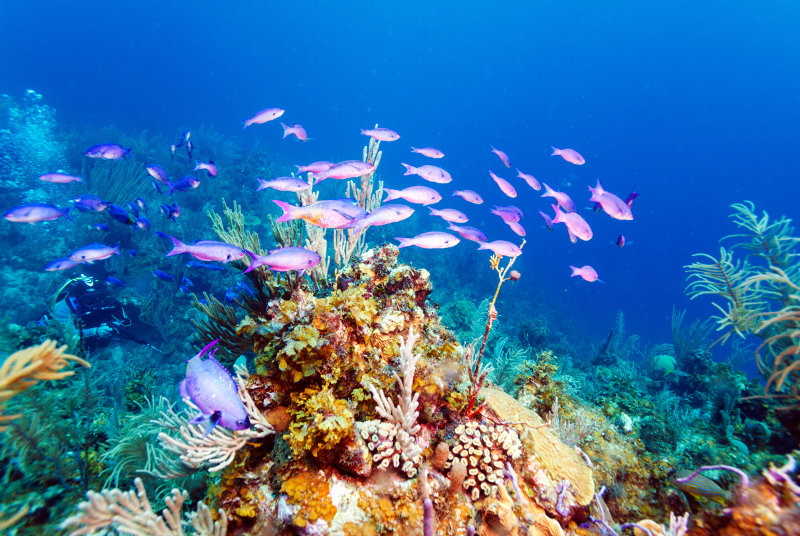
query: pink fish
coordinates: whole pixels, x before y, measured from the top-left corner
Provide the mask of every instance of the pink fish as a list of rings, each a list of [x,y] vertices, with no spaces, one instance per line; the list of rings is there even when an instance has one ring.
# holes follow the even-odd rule
[[[452,181],[450,174],[446,171],[436,166],[426,165],[418,167],[414,167],[403,163],[407,171],[403,175],[413,175],[415,174],[428,181],[441,184],[445,184]]]
[[[459,196],[466,201],[473,204],[482,204],[483,200],[480,195],[473,191],[469,190],[455,190],[451,196]]]
[[[532,188],[537,191],[541,190],[541,185],[532,175],[526,174],[517,169],[519,178],[523,178],[528,184]]]
[[[171,256],[188,253],[196,259],[203,261],[219,261],[224,263],[240,260],[247,256],[245,251],[238,247],[224,242],[214,241],[199,241],[192,244],[185,244],[176,238],[168,235],[166,236],[172,241],[174,248],[164,256]]]
[[[476,228],[467,226],[456,226],[451,223],[447,229],[453,231],[457,233],[462,237],[468,240],[476,242],[484,242],[488,241],[488,237],[480,230]]]
[[[558,149],[551,146],[554,151],[551,156],[555,156],[557,155],[562,156],[563,159],[569,162],[577,165],[581,165],[585,163],[585,159],[577,152],[571,149]]]
[[[508,257],[517,257],[522,253],[521,249],[513,243],[501,240],[490,242],[480,242],[479,250],[490,250],[499,256]]]
[[[398,190],[383,188],[388,195],[384,202],[401,198],[410,202],[424,205],[435,204],[441,200],[441,195],[431,188],[424,186],[413,186],[402,190]]]
[[[316,179],[315,185],[326,179],[331,178],[341,180],[364,176],[375,170],[375,166],[366,162],[355,160],[351,160],[338,163],[334,165],[327,170],[313,174]]]
[[[62,172],[58,172],[54,173],[50,173],[39,176],[39,180],[46,182],[60,184],[65,184],[73,182],[79,182],[84,183],[82,177],[78,176],[72,176]]]
[[[518,222],[506,221],[504,222],[518,235],[523,237],[526,236],[526,232],[524,228]]]
[[[491,170],[490,175],[498,185],[503,192],[509,197],[514,198],[517,196],[516,190],[514,188],[510,183],[494,174]]]
[[[91,264],[95,261],[107,259],[113,255],[121,255],[119,252],[119,243],[112,247],[97,243],[93,243],[73,251],[68,258],[74,262]]]
[[[539,214],[544,220],[549,231],[553,231],[553,222],[549,215],[543,212],[539,208]]]
[[[511,168],[511,164],[509,159],[507,155],[502,151],[498,150],[492,146],[492,152],[498,155],[498,156],[507,168]]]
[[[396,237],[395,239],[401,242],[398,248],[402,248],[411,246],[415,246],[426,249],[441,249],[453,247],[459,243],[460,239],[448,233],[440,232],[426,232],[411,238]]]
[[[283,222],[298,219],[302,219],[311,224],[324,228],[344,229],[357,220],[364,217],[368,214],[351,200],[343,200],[328,200],[318,201],[309,205],[297,207],[279,200],[273,200],[283,211],[282,215],[274,221]]]
[[[431,215],[440,217],[446,221],[454,223],[465,223],[468,221],[468,217],[464,214],[457,210],[453,209],[445,209],[437,210],[429,207],[430,213]]]
[[[298,169],[298,173],[304,173],[308,172],[313,173],[321,173],[328,170],[335,165],[333,162],[323,161],[318,161],[306,166],[295,165]]]
[[[615,219],[622,220],[632,220],[633,216],[630,207],[623,201],[615,195],[603,189],[598,178],[596,188],[588,187],[592,194],[590,201],[599,203],[604,211],[610,216]]]
[[[416,148],[412,147],[412,152],[415,152],[431,158],[442,158],[444,155],[444,153],[437,149],[429,147],[423,148]]]
[[[260,185],[256,191],[260,191],[267,188],[272,188],[279,191],[290,192],[296,192],[305,190],[311,187],[308,182],[303,180],[292,177],[280,177],[269,181],[256,177],[256,179]]]
[[[265,265],[271,270],[282,272],[297,270],[303,271],[314,267],[320,262],[321,258],[317,253],[301,247],[287,247],[279,249],[271,250],[267,256],[261,256],[248,251],[247,252],[251,259],[250,266],[246,269],[244,273],[249,272],[260,266]]]
[[[593,282],[597,281],[604,282],[599,279],[596,271],[591,266],[587,265],[579,268],[574,266],[570,266],[573,272],[572,271],[571,277],[575,277],[578,276],[589,282]]]
[[[495,208],[490,211],[492,213],[502,218],[504,222],[518,222],[522,216],[522,212],[517,208],[512,206],[506,207],[499,207],[495,205]]]
[[[294,124],[290,127],[282,123],[280,123],[284,129],[283,138],[285,138],[290,135],[295,135],[300,141],[305,142],[308,140],[307,134],[305,130],[302,126],[298,124]]]
[[[400,138],[399,134],[392,130],[385,128],[375,128],[369,130],[361,129],[361,134],[366,135],[371,137],[377,141],[382,141],[386,142],[395,141]]]
[[[378,207],[366,216],[355,221],[346,227],[358,232],[369,226],[381,226],[401,221],[406,219],[414,213],[414,209],[405,205],[397,204],[391,204]]]
[[[244,121],[244,125],[243,129],[246,128],[252,124],[262,124],[273,120],[283,115],[284,110],[279,108],[270,108],[259,111],[251,118]]]
[[[571,242],[576,243],[578,238],[582,240],[587,241],[591,239],[593,235],[592,231],[587,222],[577,213],[563,213],[557,205],[551,205],[555,211],[556,217],[552,219],[552,223],[564,223],[568,230]]]
[[[543,184],[547,192],[540,197],[550,197],[554,198],[561,207],[567,212],[577,212],[577,209],[574,203],[566,193],[552,190],[545,182]]]
[[[206,170],[209,176],[216,177],[218,174],[218,169],[213,160],[212,160],[207,163],[199,162],[201,161],[196,161],[196,167],[192,170],[195,171],[202,170]]]

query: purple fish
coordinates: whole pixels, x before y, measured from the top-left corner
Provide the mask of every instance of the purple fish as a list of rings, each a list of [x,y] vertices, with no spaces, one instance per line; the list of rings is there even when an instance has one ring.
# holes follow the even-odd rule
[[[168,235],[174,246],[172,250],[164,256],[172,256],[187,253],[191,255],[195,258],[202,261],[217,261],[225,263],[243,259],[246,255],[245,251],[237,247],[227,243],[215,241],[199,241],[190,245],[185,244],[176,238]]]
[[[581,165],[585,163],[585,160],[578,152],[571,149],[558,149],[551,146],[554,151],[551,156],[555,156],[557,155],[562,156],[563,159],[569,162],[577,165]]]
[[[517,222],[507,221],[504,222],[518,235],[523,237],[526,236],[526,232],[524,228]]]
[[[496,254],[503,257],[517,257],[522,253],[521,249],[513,243],[501,240],[490,242],[480,242],[479,250],[491,250]]]
[[[588,187],[592,194],[590,200],[599,203],[605,212],[614,219],[623,220],[632,220],[633,216],[629,206],[615,195],[603,189],[598,178],[596,188]]]
[[[68,258],[62,258],[53,261],[46,265],[44,270],[49,271],[60,271],[69,269],[76,266],[81,263]]]
[[[418,167],[414,167],[404,163],[401,164],[406,168],[406,173],[403,175],[412,175],[416,174],[425,180],[435,183],[444,184],[451,182],[452,178],[448,172],[436,166],[426,165]]]
[[[549,215],[543,212],[539,208],[539,214],[544,220],[549,231],[553,231],[553,222]]]
[[[92,147],[86,151],[85,156],[91,158],[97,158],[111,160],[115,160],[121,158],[128,158],[131,149],[125,149],[117,144],[100,144]]]
[[[65,173],[59,172],[54,173],[50,173],[39,176],[39,180],[46,182],[60,184],[65,184],[73,182],[78,182],[85,183],[81,176],[72,176]]]
[[[295,165],[298,169],[298,173],[304,173],[308,172],[313,174],[314,173],[321,173],[328,170],[335,165],[333,162],[323,161],[319,161],[305,166]]]
[[[291,127],[284,124],[280,123],[284,129],[283,138],[285,138],[290,135],[294,135],[299,141],[306,142],[308,139],[307,134],[304,128],[300,124],[295,124]]]
[[[440,232],[426,232],[412,238],[396,237],[400,244],[397,248],[402,248],[411,246],[415,246],[426,249],[441,249],[455,247],[460,241],[460,239],[448,233]]]
[[[144,216],[141,216],[136,219],[134,223],[136,227],[142,230],[150,232],[150,223],[148,219]]]
[[[624,201],[626,205],[627,204],[629,208],[632,208],[632,204],[633,200],[639,196],[639,194],[635,192],[635,187],[634,189]]]
[[[208,175],[215,178],[218,174],[218,169],[213,160],[210,160],[207,164],[199,161],[195,161],[196,165],[193,171],[206,170]]]
[[[267,181],[257,177],[256,179],[260,185],[256,191],[260,191],[267,188],[272,188],[279,191],[290,192],[296,192],[306,190],[312,186],[306,181],[292,177],[280,177]]]
[[[200,181],[196,177],[189,175],[185,175],[178,181],[174,182],[168,182],[169,187],[169,191],[168,195],[170,196],[177,190],[183,192],[196,188],[200,185]]]
[[[412,147],[412,152],[418,153],[431,158],[440,158],[444,157],[444,153],[437,149],[429,147],[423,148],[416,148]]]
[[[517,169],[519,178],[523,178],[527,183],[532,188],[537,191],[541,189],[541,186],[537,179],[531,175],[524,173]]]
[[[626,245],[631,245],[635,242],[631,241],[627,241],[624,235],[620,234],[616,240],[617,241],[610,242],[613,244],[621,248],[625,246]]]
[[[272,200],[283,210],[283,214],[275,221],[282,222],[300,219],[317,226],[327,228],[343,229],[368,214],[350,199],[339,199],[318,201],[309,205],[299,207],[279,200]]]
[[[442,209],[438,210],[428,207],[431,215],[440,217],[446,221],[454,223],[465,223],[468,221],[468,217],[464,214],[457,210],[453,209]]]
[[[375,128],[370,130],[361,129],[361,134],[366,135],[371,137],[377,141],[385,141],[383,142],[395,141],[400,138],[399,134],[392,130],[387,128]]]
[[[512,167],[509,159],[507,155],[502,151],[498,150],[492,146],[492,152],[498,155],[498,156],[506,167],[508,168]]]
[[[122,207],[113,203],[108,206],[108,213],[110,217],[119,222],[126,225],[133,225],[133,220],[126,210]]]
[[[72,200],[76,209],[82,212],[102,212],[108,207],[108,203],[97,196],[89,194],[84,194]]]
[[[46,204],[29,204],[15,207],[7,211],[4,215],[4,219],[17,223],[28,223],[33,224],[37,222],[55,220],[63,216],[69,220],[71,220],[68,214],[71,207],[60,209],[52,205]]]
[[[424,186],[415,186],[400,190],[384,188],[384,192],[388,194],[384,202],[402,198],[409,202],[425,205],[434,204],[441,200],[441,195],[431,188]]]
[[[492,178],[498,185],[503,193],[512,198],[516,198],[517,193],[513,186],[507,181],[499,177],[490,170],[490,175]]]
[[[593,282],[597,281],[604,282],[601,280],[599,280],[597,272],[591,266],[587,265],[579,268],[574,266],[569,266],[572,270],[571,277],[576,277],[578,276],[589,282]]]
[[[303,271],[314,267],[320,262],[321,258],[317,253],[301,247],[286,247],[270,251],[267,256],[261,256],[248,251],[247,252],[251,259],[251,262],[245,273],[249,272],[265,264],[270,270],[282,272],[297,270]]]
[[[500,207],[495,205],[495,208],[490,212],[501,217],[505,223],[512,222],[518,222],[522,216],[522,212],[517,208],[512,206],[506,207]]]
[[[450,224],[447,229],[453,231],[457,233],[463,238],[476,242],[485,242],[489,239],[482,231],[476,228],[467,226],[458,226]]]
[[[262,124],[276,119],[284,114],[284,110],[279,108],[269,108],[260,111],[251,118],[244,121],[243,130],[252,124]]]
[[[134,215],[134,217],[138,218],[139,216],[139,209],[138,205],[133,202],[130,202],[126,203],[125,208]]]
[[[483,200],[480,195],[473,191],[469,190],[454,190],[452,196],[461,196],[464,200],[473,204],[482,204]]]
[[[318,173],[313,173],[316,180],[315,185],[326,179],[331,178],[338,180],[342,180],[364,176],[374,171],[375,166],[366,162],[355,160],[351,160],[338,163],[326,170]]]
[[[593,235],[592,231],[587,222],[577,213],[563,213],[557,205],[551,205],[557,216],[552,219],[553,223],[564,223],[567,227],[571,242],[576,243],[578,238],[582,240],[587,241],[591,239]]]
[[[109,226],[104,223],[99,223],[95,225],[94,224],[94,229],[104,232],[106,232],[110,231],[110,230]]]
[[[358,220],[347,226],[347,228],[359,232],[368,226],[380,226],[398,222],[406,219],[414,213],[414,209],[405,205],[397,204],[387,204],[379,207],[366,216]]]
[[[197,354],[187,362],[186,377],[179,385],[180,396],[185,400],[190,400],[201,412],[191,420],[191,424],[204,424],[206,437],[217,424],[231,430],[243,430],[248,429],[252,426],[247,412],[238,394],[237,385],[227,370],[217,361],[213,357],[215,351],[209,351],[219,341],[216,339],[208,344]],[[202,358],[208,351],[208,357]]]
[[[540,197],[550,197],[554,198],[561,207],[567,212],[577,212],[577,209],[574,203],[566,193],[552,190],[546,183],[543,183],[546,191],[547,192]]]
[[[169,180],[167,173],[162,167],[156,164],[152,164],[146,167],[146,169],[151,176],[158,181],[166,185],[168,184]]]
[[[137,197],[135,201],[137,205],[143,212],[147,213],[148,209],[147,205],[145,201],[142,197]]]
[[[174,280],[174,275],[171,275],[161,270],[157,269],[152,272],[154,276],[160,279],[167,281],[173,282]]]
[[[119,243],[113,247],[98,243],[93,243],[80,248],[72,252],[69,256],[70,260],[81,263],[92,263],[99,260],[104,260],[115,254],[120,256],[119,249]]]

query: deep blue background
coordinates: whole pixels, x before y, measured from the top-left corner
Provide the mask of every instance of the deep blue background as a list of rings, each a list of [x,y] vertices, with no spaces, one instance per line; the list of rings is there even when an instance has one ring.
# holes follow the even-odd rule
[[[711,314],[710,300],[686,300],[684,267],[696,252],[718,253],[718,239],[731,232],[729,204],[748,199],[774,216],[797,214],[800,125],[800,3],[795,1],[657,2],[420,2],[278,2],[28,1],[0,3],[0,91],[18,97],[29,87],[43,94],[63,124],[114,124],[133,133],[145,128],[170,134],[205,123],[247,145],[260,136],[282,163],[358,158],[365,139],[358,132],[377,123],[400,132],[402,140],[385,146],[380,172],[388,187],[410,185],[399,162],[440,164],[454,176],[453,187],[478,189],[488,202],[508,203],[488,177],[489,168],[516,184],[530,241],[519,264],[528,282],[546,287],[593,336],[604,336],[617,309],[626,312],[629,332],[668,341],[671,304],[690,308],[689,318]],[[535,211],[549,206],[490,153],[490,143],[507,152],[515,165],[554,187],[562,186],[580,206],[589,206],[586,186],[600,176],[605,187],[624,198],[634,184],[642,196],[634,204],[634,222],[619,222],[602,215],[585,214],[596,235],[590,243],[569,244],[564,228],[546,234]],[[282,139],[279,124],[256,125],[241,133],[239,122],[262,108],[284,107],[284,123],[300,122],[314,139],[305,145]],[[466,211],[495,238],[516,238],[481,206]],[[570,279],[568,265],[593,264],[607,285]],[[580,168],[550,155],[550,145],[577,149],[588,161]],[[435,162],[407,154],[409,145],[438,147],[447,157]],[[621,250],[608,244],[622,231],[635,245]],[[468,205],[447,200],[439,207]]]

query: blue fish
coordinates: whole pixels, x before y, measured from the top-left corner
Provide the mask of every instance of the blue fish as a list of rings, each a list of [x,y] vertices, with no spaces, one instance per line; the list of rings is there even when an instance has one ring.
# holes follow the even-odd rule
[[[176,218],[180,216],[180,207],[176,204],[170,205],[164,204],[159,207],[159,212],[164,215],[167,219],[171,219],[172,221],[176,221]]]
[[[139,210],[137,205],[133,202],[128,201],[125,206],[134,216],[138,218],[139,216]]]
[[[209,351],[218,342],[218,338],[209,344],[187,362],[186,377],[179,385],[180,396],[185,400],[191,400],[198,408],[200,413],[189,421],[193,424],[203,424],[205,428],[205,437],[218,425],[231,430],[241,430],[248,429],[252,426],[247,412],[238,394],[237,385],[227,370],[213,358],[214,351]],[[207,359],[202,357],[208,352]]]
[[[200,182],[195,176],[187,175],[175,182],[168,182],[169,190],[168,196],[171,196],[176,190],[183,192],[199,187]]]
[[[224,268],[217,265],[205,263],[194,260],[187,263],[186,266],[192,268],[201,268],[209,270],[224,270]]]
[[[152,184],[154,188],[159,194],[163,194],[163,192],[156,181],[152,181]]]
[[[150,230],[150,224],[149,220],[145,217],[143,216],[139,216],[134,222],[136,227],[138,228],[149,232]]]
[[[236,287],[241,289],[241,290],[246,292],[250,294],[251,297],[254,297],[255,295],[254,291],[247,286],[247,285],[240,281],[241,282],[237,282]]]
[[[133,221],[131,217],[124,208],[118,205],[113,204],[109,204],[108,208],[108,212],[111,217],[115,220],[126,225],[133,225]]]
[[[110,229],[107,224],[103,223],[99,223],[95,225],[94,224],[94,229],[105,232],[108,232]]]
[[[183,277],[182,280],[182,285],[189,287],[194,286],[193,282],[189,279],[187,277]]]
[[[161,270],[153,270],[153,275],[160,279],[167,281],[174,281],[174,276],[167,273]]]
[[[179,288],[179,290],[184,291],[182,292],[188,293],[190,292],[188,288],[186,286],[182,285]]]
[[[225,302],[234,302],[236,298],[236,293],[232,291],[231,291],[229,287],[226,287],[226,292],[224,298]]]
[[[73,199],[74,207],[81,212],[101,212],[108,207],[109,203],[94,195],[89,194],[85,194]]]
[[[147,205],[145,201],[142,197],[137,197],[135,201],[135,202],[141,210],[145,213],[147,213],[148,209]]]
[[[132,249],[127,252],[129,256],[136,257],[138,254],[137,250],[133,249]]]
[[[170,237],[164,233],[160,231],[157,231],[153,234],[159,238],[163,239],[167,239]]]
[[[125,288],[125,283],[116,277],[112,275],[109,275],[105,280],[105,281],[108,286],[115,287]]]

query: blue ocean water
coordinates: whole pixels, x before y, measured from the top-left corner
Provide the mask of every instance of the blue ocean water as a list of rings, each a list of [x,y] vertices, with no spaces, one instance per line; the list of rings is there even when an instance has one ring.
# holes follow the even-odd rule
[[[409,153],[409,146],[434,146],[447,154],[438,163],[452,174],[452,187],[479,191],[488,203],[475,207],[447,198],[437,206],[463,209],[493,239],[517,240],[504,224],[488,213],[488,204],[514,204],[523,209],[528,242],[517,265],[529,290],[502,298],[501,304],[513,314],[513,300],[536,297],[561,323],[594,338],[605,336],[618,309],[626,313],[629,330],[652,340],[668,340],[671,306],[689,307],[688,319],[714,313],[708,300],[689,301],[684,294],[686,265],[694,252],[718,253],[719,239],[732,232],[729,204],[749,199],[773,216],[796,214],[800,107],[800,42],[795,38],[800,9],[796,2],[776,1],[765,7],[749,2],[475,2],[233,2],[56,2],[0,2],[0,92],[16,97],[29,88],[42,93],[63,127],[115,126],[134,135],[143,129],[171,136],[204,123],[246,147],[258,144],[283,165],[358,158],[366,140],[358,131],[379,124],[401,133],[400,141],[384,144],[380,175],[388,188],[420,183],[402,175],[402,163],[432,163]],[[584,213],[594,231],[594,240],[571,245],[563,228],[547,233],[536,211],[551,204],[527,187],[490,152],[490,144],[506,152],[517,168],[569,193],[581,208],[590,206],[587,186],[600,177],[605,187],[624,198],[634,186],[641,195],[633,204],[633,222],[619,222],[601,214]],[[305,144],[282,139],[279,124],[257,125],[241,132],[241,120],[271,105],[287,109],[283,122],[303,124],[312,140]],[[475,254],[474,271],[462,269],[453,274],[466,286],[487,275],[488,254]],[[569,265],[594,265],[605,284],[570,279]],[[580,168],[551,155],[550,146],[575,148],[587,158]],[[512,202],[489,179],[489,169],[514,182],[521,194]],[[424,267],[426,255],[448,255],[448,251],[403,253]],[[438,220],[417,219],[420,231],[444,228]],[[621,233],[636,243],[621,250],[609,244]]]

